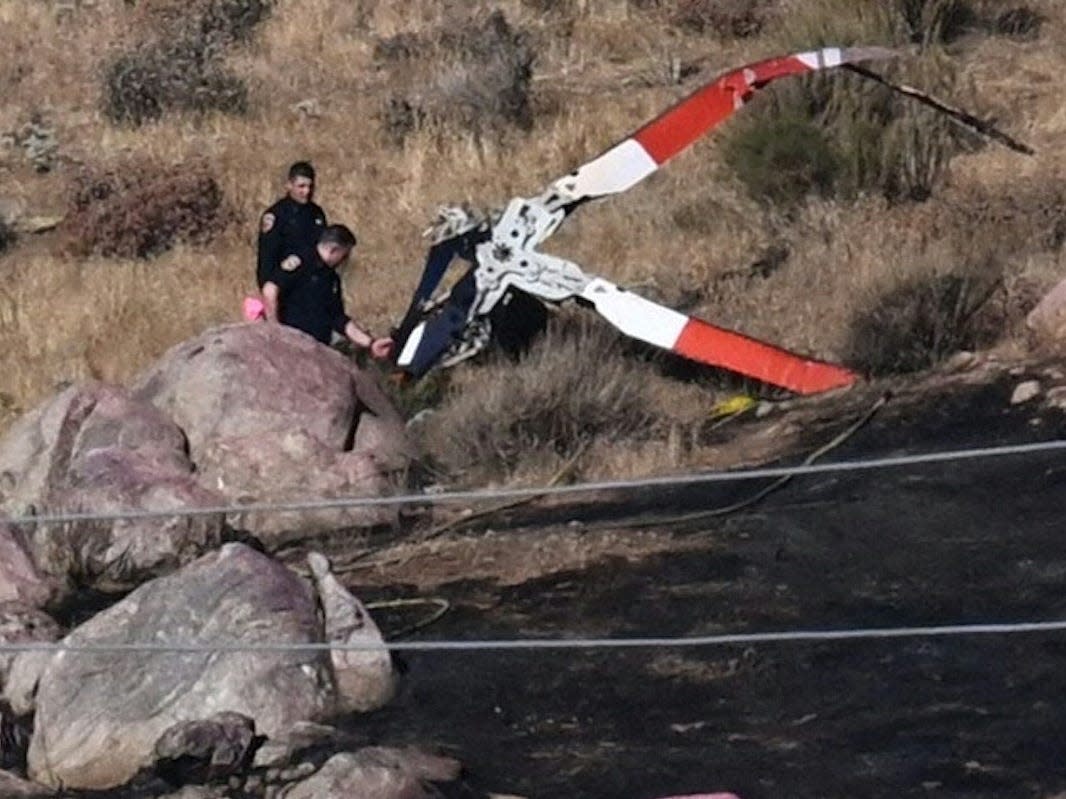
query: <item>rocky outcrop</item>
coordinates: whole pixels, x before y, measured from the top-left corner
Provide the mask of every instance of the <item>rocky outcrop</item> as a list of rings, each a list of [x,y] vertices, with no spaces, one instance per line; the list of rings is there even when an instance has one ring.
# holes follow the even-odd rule
[[[328,560],[320,553],[309,553],[308,560],[325,616],[325,636],[328,641],[345,645],[352,648],[331,650],[331,659],[339,698],[346,709],[361,712],[368,712],[386,705],[395,695],[396,681],[391,658],[379,629],[361,602],[342,585],[331,572]]]
[[[31,541],[36,561],[47,573],[107,592],[126,591],[149,579],[170,573],[222,543],[224,524],[223,513],[76,521],[55,525],[39,525],[35,530]],[[154,512],[223,506],[225,499],[201,486],[191,472],[180,472],[143,453],[116,448],[96,449],[74,462],[66,476],[64,493],[50,504],[49,511],[64,513]]]
[[[19,420],[0,442],[0,510],[13,515],[121,511],[163,511],[223,504],[224,498],[200,485],[185,451],[185,438],[181,430],[151,405],[133,400],[124,389],[100,383],[89,383],[66,390]],[[216,515],[159,519],[83,520],[26,527],[25,544],[37,569],[67,587],[76,583],[107,591],[128,590],[145,580],[171,571],[221,543],[224,518]]]
[[[133,400],[124,389],[101,383],[91,382],[69,388],[20,418],[0,440],[0,510],[10,515],[31,515],[42,510],[50,497],[60,493],[70,464],[96,449],[116,448],[139,453],[161,467],[170,466],[176,471],[191,471],[191,465],[185,453],[185,437],[177,426],[151,405]]]
[[[187,435],[192,457],[206,486],[235,503],[287,502],[318,498],[380,495],[388,489],[391,476],[404,470],[415,453],[402,419],[371,373],[357,369],[346,357],[294,329],[274,324],[255,323],[218,327],[172,349],[135,381],[134,394],[170,415]],[[306,535],[327,530],[392,523],[397,517],[394,509],[352,508],[311,514],[260,514],[230,517],[231,524],[252,531],[270,544],[277,544],[292,530]]]
[[[35,725],[28,756],[30,777],[46,785],[100,790],[123,784],[154,760],[154,743],[173,725],[227,711],[253,718],[257,730],[269,736],[280,735],[300,721],[321,718],[335,705],[330,665],[323,653],[296,649],[247,652],[209,650],[213,647],[305,644],[322,640],[315,599],[307,584],[280,564],[242,544],[229,544],[169,576],[153,580],[75,630],[63,640],[69,646],[150,644],[164,649],[142,652],[89,652],[52,654],[38,670]],[[206,646],[205,651],[164,651],[167,645]],[[18,656],[13,671],[19,668],[23,656]]]

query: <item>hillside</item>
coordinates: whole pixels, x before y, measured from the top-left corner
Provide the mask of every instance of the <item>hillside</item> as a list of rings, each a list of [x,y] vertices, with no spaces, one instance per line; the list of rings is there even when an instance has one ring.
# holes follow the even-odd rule
[[[841,359],[880,378],[927,368],[958,349],[1024,350],[1023,314],[1064,274],[1066,126],[1059,85],[1066,59],[1066,11],[1059,2],[773,0],[618,0],[441,2],[174,0],[17,1],[0,4],[0,80],[6,101],[0,112],[0,204],[17,235],[0,253],[0,427],[65,383],[90,377],[124,381],[170,346],[213,324],[237,319],[240,297],[251,288],[257,215],[279,192],[284,167],[306,157],[319,168],[319,202],[359,234],[358,258],[346,277],[350,310],[377,331],[397,322],[421,269],[424,230],[438,205],[463,201],[486,207],[530,193],[609,145],[719,71],[755,58],[829,42],[907,45],[914,55],[890,72],[997,122],[1038,151],[1029,158],[963,135],[924,110],[904,105],[848,75],[771,90],[720,132],[627,196],[585,208],[553,242],[554,250],[597,273],[713,320],[826,359]],[[517,369],[496,363],[465,367],[405,400],[410,410],[445,399],[425,438],[445,476],[471,482],[550,474],[575,453],[589,416],[605,419],[591,434],[585,476],[649,471],[701,461],[700,435],[715,400],[738,384],[701,375],[678,381],[678,367],[636,356],[600,326],[560,322],[554,341]],[[564,395],[577,398],[497,446],[506,419],[486,424],[472,408],[541,404]],[[500,461],[469,463],[469,442],[484,440]],[[63,216],[57,230],[18,234],[36,219]],[[580,395],[590,369],[614,392]],[[552,444],[526,458],[529,443]],[[636,421],[618,429],[619,414]]]

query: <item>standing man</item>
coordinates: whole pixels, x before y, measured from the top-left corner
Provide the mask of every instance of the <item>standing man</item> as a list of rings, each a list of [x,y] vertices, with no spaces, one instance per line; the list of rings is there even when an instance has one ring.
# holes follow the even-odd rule
[[[346,337],[359,347],[366,348],[375,359],[389,358],[394,345],[391,337],[375,338],[359,326],[345,313],[339,268],[348,258],[356,243],[355,235],[344,225],[335,224],[326,227],[315,245],[300,252],[287,254],[271,279],[264,284],[264,295],[269,291],[277,298],[272,307],[276,315],[268,307],[268,318],[299,329],[328,346],[334,332]]]
[[[299,160],[289,168],[286,185],[286,196],[277,201],[262,214],[258,241],[257,282],[262,293],[268,316],[272,318],[276,315],[276,294],[264,289],[280,265],[283,257],[291,253],[313,249],[326,225],[326,216],[322,208],[313,201],[315,170],[309,162]]]

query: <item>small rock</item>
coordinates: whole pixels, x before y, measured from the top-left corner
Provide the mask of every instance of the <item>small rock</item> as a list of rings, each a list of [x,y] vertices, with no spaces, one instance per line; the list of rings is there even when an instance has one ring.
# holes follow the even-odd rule
[[[311,98],[299,101],[290,107],[293,112],[305,118],[316,119],[322,116],[321,107],[317,99]]]
[[[276,770],[292,764],[307,751],[335,744],[339,732],[332,727],[311,722],[299,722],[288,732],[280,736],[266,740],[256,752],[253,764],[255,768],[267,768],[267,781],[277,781],[278,777]]]
[[[964,371],[971,368],[977,364],[979,360],[978,356],[974,353],[969,351],[960,351],[951,356],[945,363],[945,367],[947,371],[954,372]]]
[[[291,767],[280,770],[278,776],[278,780],[282,782],[294,782],[305,778],[315,773],[316,767],[311,762],[303,762]]]
[[[355,753],[342,753],[334,756],[309,778],[283,789],[280,795],[286,799],[348,799],[352,797],[372,797],[376,799],[418,799],[432,795],[426,785],[429,782],[445,782],[455,780],[461,771],[459,763],[451,759],[433,756],[410,749],[390,749],[382,747],[370,747]]]
[[[39,234],[51,231],[58,227],[63,221],[65,217],[52,215],[28,216],[21,219],[13,226],[16,233],[25,234]]]
[[[1047,406],[1056,409],[1066,411],[1066,386],[1058,386],[1051,389],[1047,392],[1045,402]]]
[[[10,197],[0,196],[0,223],[14,227],[17,220],[21,217],[23,210],[23,202]]]
[[[52,791],[43,786],[19,778],[13,774],[6,772],[0,771],[0,796],[4,799],[44,799],[53,795]]]
[[[390,654],[379,629],[361,602],[344,587],[331,572],[328,559],[320,553],[310,552],[307,558],[325,616],[325,636],[327,641],[354,647],[363,646],[375,648],[331,650],[330,654],[338,695],[346,708],[360,712],[367,712],[380,708],[389,702],[395,693],[396,681]]]
[[[1011,405],[1015,405],[1022,404],[1031,400],[1039,395],[1041,391],[1041,385],[1039,381],[1035,380],[1029,380],[1018,384],[1012,394],[1010,401]]]

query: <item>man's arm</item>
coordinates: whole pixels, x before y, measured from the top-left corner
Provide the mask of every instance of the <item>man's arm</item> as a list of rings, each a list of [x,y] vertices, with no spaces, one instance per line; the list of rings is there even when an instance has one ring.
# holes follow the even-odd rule
[[[264,305],[264,310],[267,321],[278,322],[278,300],[280,291],[278,285],[272,281],[267,281],[263,286],[261,291]]]
[[[387,358],[391,355],[393,344],[391,338],[376,339],[368,332],[355,323],[344,311],[342,294],[339,278],[337,278],[333,295],[332,306],[330,310],[334,329],[338,332],[343,334],[357,346],[368,350],[375,359]]]
[[[301,264],[301,260],[299,256],[292,254],[285,257],[277,268],[272,271],[270,277],[263,285],[261,290],[266,318],[270,321],[279,321],[279,309],[282,295],[292,284],[295,279],[295,275]]]
[[[361,328],[353,320],[349,319],[344,329],[344,334],[357,346],[368,349],[372,357],[380,360],[391,356],[394,346],[394,342],[390,337],[376,338]]]

